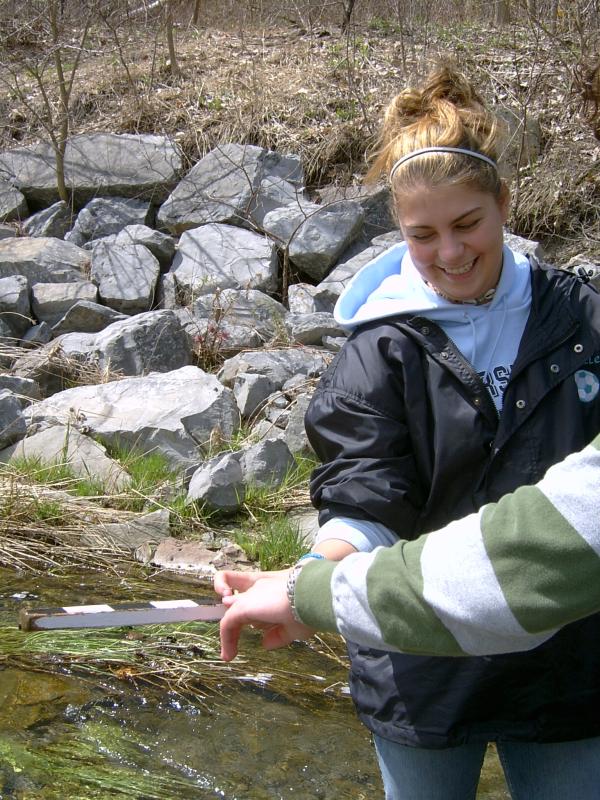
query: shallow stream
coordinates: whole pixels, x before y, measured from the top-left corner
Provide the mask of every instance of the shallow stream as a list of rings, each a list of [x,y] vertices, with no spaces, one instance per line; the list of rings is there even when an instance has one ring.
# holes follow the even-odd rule
[[[294,798],[328,800],[374,800],[384,797],[368,733],[356,719],[345,689],[346,673],[342,649],[298,644],[273,654],[262,653],[256,633],[248,633],[243,639],[243,657],[235,672],[213,662],[207,664],[204,683],[200,666],[195,697],[175,683],[140,682],[133,671],[112,664],[103,672],[91,673],[48,652],[42,663],[17,664],[5,653],[0,654],[0,800],[102,800],[125,797],[135,800],[194,800],[202,798],[226,798],[230,800],[274,800]],[[194,596],[194,588],[160,576],[141,584],[118,575],[90,573],[40,577],[0,570],[0,629],[15,628],[19,608],[71,604]],[[477,800],[504,800],[509,797],[494,752],[489,751]],[[216,627],[203,625],[196,628],[217,637]]]

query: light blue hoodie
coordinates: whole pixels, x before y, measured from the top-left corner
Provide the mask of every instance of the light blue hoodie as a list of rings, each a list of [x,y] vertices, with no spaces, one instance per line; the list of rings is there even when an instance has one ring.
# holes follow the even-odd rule
[[[454,303],[440,296],[426,284],[413,264],[406,243],[400,243],[387,250],[365,266],[356,274],[337,301],[334,313],[337,322],[350,331],[364,323],[400,314],[418,315],[431,320],[441,327],[483,379],[498,410],[502,407],[503,390],[507,383],[529,313],[531,298],[530,264],[526,258],[505,246],[503,250],[503,270],[493,299],[487,304]]]
[[[350,331],[365,323],[402,314],[416,315],[427,318],[440,326],[483,379],[499,412],[502,407],[503,391],[508,381],[530,310],[531,298],[530,263],[524,256],[504,246],[502,274],[493,298],[488,304],[454,303],[443,298],[432,290],[423,280],[412,262],[405,242],[391,247],[366,265],[355,275],[338,299],[334,311],[336,321]],[[334,539],[346,541],[360,551],[368,551],[379,545],[389,546],[395,542],[396,536],[382,524],[372,521],[338,517],[329,520],[317,533],[316,543]]]

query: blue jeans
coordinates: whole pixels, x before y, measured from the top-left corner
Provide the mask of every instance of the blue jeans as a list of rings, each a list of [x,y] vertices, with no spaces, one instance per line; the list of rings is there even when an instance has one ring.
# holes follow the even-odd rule
[[[542,744],[525,742],[497,742],[496,747],[513,800],[600,800],[600,737],[578,741]],[[474,743],[441,750],[412,748],[375,736],[374,740],[385,789],[386,800],[475,800],[480,773],[486,749],[486,743]]]

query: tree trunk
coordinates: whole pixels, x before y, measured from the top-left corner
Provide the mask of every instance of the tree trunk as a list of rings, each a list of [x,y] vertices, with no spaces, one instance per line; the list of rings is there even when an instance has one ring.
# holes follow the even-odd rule
[[[510,0],[494,0],[494,22],[498,25],[507,25],[510,21]]]
[[[355,0],[343,0],[343,11],[344,9],[342,24],[341,28],[341,32],[344,33],[348,30],[350,23],[355,4]]]
[[[174,32],[174,25],[171,0],[168,0],[166,8],[166,34],[170,63],[170,71],[173,76],[177,76],[180,72],[176,54]]]
[[[200,12],[201,0],[195,0],[194,8],[193,13],[192,20],[192,24],[197,27],[200,14]]]

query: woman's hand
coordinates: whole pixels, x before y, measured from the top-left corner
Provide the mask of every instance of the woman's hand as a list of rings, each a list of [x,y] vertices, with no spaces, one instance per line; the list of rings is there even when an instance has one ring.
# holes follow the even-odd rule
[[[237,655],[239,638],[243,627],[247,625],[264,629],[262,644],[267,649],[276,649],[289,644],[293,641],[309,639],[313,634],[314,630],[294,620],[287,595],[287,580],[289,569],[276,572],[250,573],[236,572],[223,572],[215,577],[215,588],[223,597],[223,603],[229,607],[220,623],[221,649],[221,658],[226,661],[231,661]],[[217,578],[220,589],[225,588],[231,592],[237,589],[239,594],[226,594],[217,589]]]
[[[217,594],[224,598],[232,595],[236,592],[245,592],[253,586],[258,580],[270,578],[275,578],[283,576],[287,578],[288,570],[270,571],[246,571],[224,570],[216,573],[213,580],[214,589]]]

